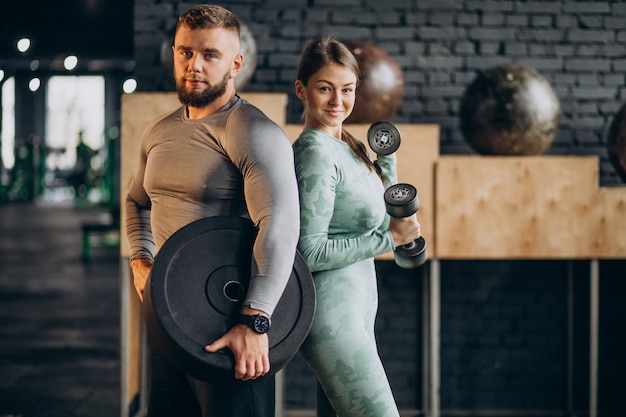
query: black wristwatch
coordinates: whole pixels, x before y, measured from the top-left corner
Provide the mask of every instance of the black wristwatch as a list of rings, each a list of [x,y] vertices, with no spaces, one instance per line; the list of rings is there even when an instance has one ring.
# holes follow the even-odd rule
[[[271,320],[267,317],[263,315],[252,315],[240,314],[238,324],[244,324],[248,326],[253,329],[256,333],[263,334],[268,332],[270,328],[271,324]]]

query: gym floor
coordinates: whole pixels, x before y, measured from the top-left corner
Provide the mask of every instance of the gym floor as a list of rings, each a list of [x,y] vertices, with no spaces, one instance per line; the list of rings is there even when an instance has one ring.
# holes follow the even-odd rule
[[[119,416],[120,405],[119,368],[119,302],[118,289],[119,269],[118,250],[113,247],[100,247],[92,249],[92,261],[82,262],[82,223],[102,220],[108,215],[105,209],[77,210],[72,204],[42,203],[20,203],[16,204],[0,204],[0,417],[69,417],[73,416],[106,417]]]

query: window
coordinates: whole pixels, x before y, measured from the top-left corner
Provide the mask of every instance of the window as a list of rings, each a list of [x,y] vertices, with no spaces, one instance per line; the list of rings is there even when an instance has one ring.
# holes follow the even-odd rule
[[[15,132],[15,79],[10,76],[2,85],[2,124],[0,140],[1,144],[1,152],[2,166],[7,170],[13,168],[15,160],[14,150]],[[8,173],[3,170],[0,180],[0,184],[6,185],[6,181],[9,181]]]
[[[100,76],[54,76],[49,79],[47,89],[45,146],[48,150],[48,168],[55,169],[71,169],[77,165],[77,147],[81,141],[94,151],[100,150],[105,143],[104,96],[104,78]]]

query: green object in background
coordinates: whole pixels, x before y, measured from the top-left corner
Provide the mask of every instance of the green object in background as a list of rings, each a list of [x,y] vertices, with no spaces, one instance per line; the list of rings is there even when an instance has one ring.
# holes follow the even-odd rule
[[[33,201],[35,197],[35,160],[34,155],[35,146],[30,142],[22,139],[15,142],[15,163],[13,167],[9,172],[10,182],[6,185],[0,185],[0,203],[25,202]]]

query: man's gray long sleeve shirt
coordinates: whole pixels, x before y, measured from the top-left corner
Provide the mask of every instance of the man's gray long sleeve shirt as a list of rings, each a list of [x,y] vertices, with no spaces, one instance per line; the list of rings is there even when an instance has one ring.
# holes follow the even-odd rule
[[[125,202],[128,238],[131,250],[130,259],[143,258],[153,259],[164,242],[180,228],[198,219],[214,216],[237,216],[251,219],[258,231],[253,250],[256,269],[252,271],[247,297],[244,304],[272,315],[291,273],[299,232],[299,200],[291,145],[283,130],[255,107],[236,96],[219,111],[203,119],[188,119],[184,106],[152,122],[145,131],[141,142],[139,167],[129,189]]]

